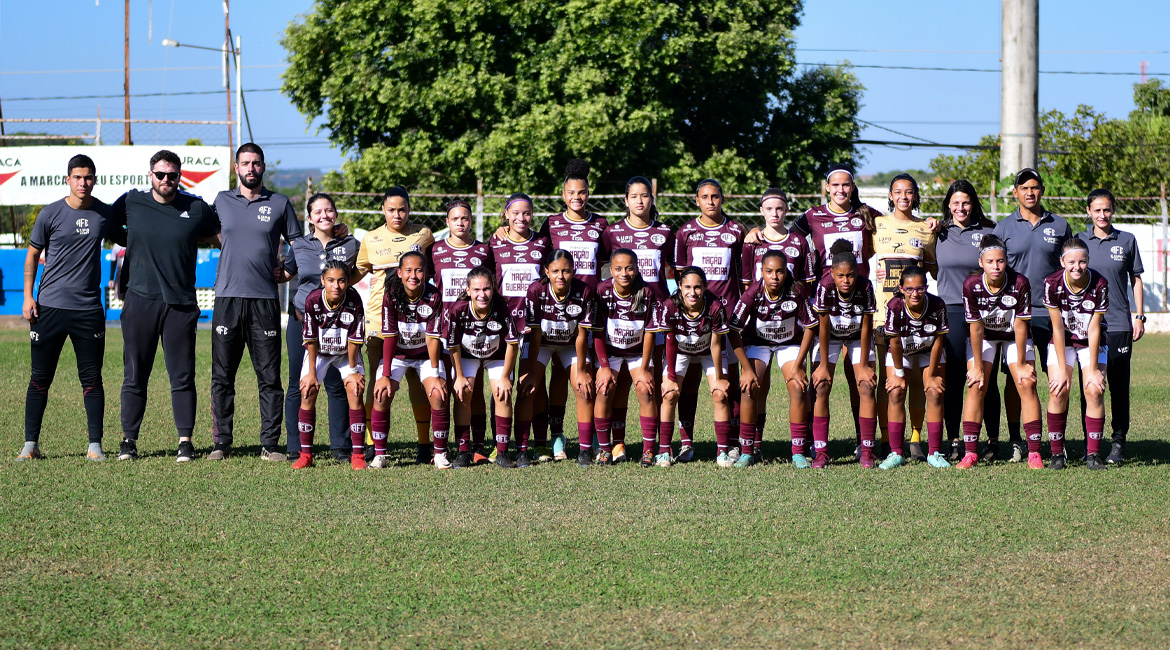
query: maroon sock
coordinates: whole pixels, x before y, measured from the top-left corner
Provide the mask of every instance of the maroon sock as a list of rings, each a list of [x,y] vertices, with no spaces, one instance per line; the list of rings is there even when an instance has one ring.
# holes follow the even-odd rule
[[[731,423],[727,421],[714,421],[714,429],[717,446],[718,453],[726,453],[730,444]]]
[[[979,434],[981,426],[980,422],[975,422],[963,420],[962,422],[963,440],[966,453],[977,453]]]
[[[756,448],[755,442],[756,430],[756,423],[745,423],[741,420],[739,427],[739,442],[742,453],[747,454],[754,453]]]
[[[495,427],[495,444],[497,453],[503,454],[507,452],[512,424],[512,418],[498,415],[495,415],[493,420]]]
[[[887,425],[887,429],[889,437],[889,443],[892,452],[901,455],[904,449],[904,438],[906,422],[899,422],[889,421]]]
[[[1055,456],[1064,454],[1064,445],[1065,431],[1067,424],[1067,412],[1063,413],[1047,413],[1046,416],[1049,433],[1050,449],[1051,455]]]
[[[565,405],[549,405],[548,410],[548,420],[550,431],[553,437],[564,435],[564,427]]]
[[[523,420],[516,419],[514,423],[514,432],[518,450],[523,451],[528,450],[531,422]]]
[[[310,454],[314,436],[316,414],[315,409],[309,410],[303,409],[299,409],[298,416],[298,428],[300,435],[300,441],[301,453]]]
[[[812,430],[814,444],[814,448],[817,455],[823,454],[827,454],[827,449],[829,433],[830,418],[827,416],[822,417],[813,415]]]
[[[471,443],[470,439],[471,427],[468,425],[460,425],[456,424],[454,427],[454,434],[456,438],[459,452],[462,453],[471,451]]]
[[[659,422],[658,437],[658,453],[670,453],[674,426],[674,422],[664,421]]]
[[[1022,427],[1026,436],[1029,453],[1040,453],[1042,438],[1042,428],[1041,421],[1037,419],[1032,421],[1022,423]]]
[[[804,423],[790,422],[791,446],[791,453],[795,455],[799,454],[804,456],[807,452],[807,443],[809,432],[809,423]]]
[[[868,450],[871,454],[874,452],[877,424],[876,418],[859,417],[861,444],[864,450]]]
[[[433,437],[433,447],[435,453],[443,453],[447,451],[448,438],[450,427],[450,411],[449,407],[445,406],[439,410],[431,409],[431,425]]]
[[[657,419],[654,417],[640,416],[639,420],[642,436],[643,452],[647,449],[653,449],[656,443],[657,433]]]
[[[677,409],[678,411],[678,422],[680,439],[680,443],[684,446],[693,446],[693,439],[694,421],[698,400],[697,395],[684,395],[679,401]]]
[[[754,439],[753,453],[757,455],[762,454],[762,445],[763,435],[767,417],[765,412],[757,414]]]
[[[1087,437],[1086,446],[1086,453],[1099,455],[1105,422],[1105,418],[1085,417],[1086,425]]]
[[[612,445],[625,444],[627,412],[628,408],[613,408],[611,413],[610,422],[610,434]],[[604,441],[602,443],[604,449]]]
[[[486,435],[487,425],[487,413],[472,413],[470,421],[470,431],[475,432],[478,440],[483,441]]]
[[[387,437],[390,424],[390,412],[373,409],[371,416],[371,436],[373,440],[376,455],[387,455]]]
[[[594,419],[593,426],[601,449],[605,451],[612,451],[610,432],[612,422],[610,418],[603,418],[599,417]]]
[[[592,421],[588,422],[578,422],[577,426],[578,430],[578,443],[581,450],[589,449],[593,446],[594,426]]]
[[[932,422],[928,421],[926,424],[928,435],[928,453],[931,454],[941,451],[943,430],[943,422]]]
[[[547,413],[542,413],[538,414],[534,414],[532,420],[532,428],[533,444],[538,447],[547,446],[548,436],[548,417]]]
[[[363,408],[349,410],[350,431],[352,454],[358,455],[363,454],[365,438],[365,412]]]

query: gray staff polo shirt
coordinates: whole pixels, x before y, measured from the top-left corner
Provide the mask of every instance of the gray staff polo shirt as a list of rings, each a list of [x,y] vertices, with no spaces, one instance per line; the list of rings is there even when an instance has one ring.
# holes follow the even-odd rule
[[[1059,259],[1063,243],[1073,236],[1070,226],[1064,218],[1045,210],[1035,226],[1022,217],[1018,209],[998,222],[993,233],[1006,243],[1008,262],[1011,268],[1027,277],[1032,288],[1032,306],[1043,309],[1043,288],[1045,279],[1061,267]]]
[[[978,247],[983,236],[993,232],[993,228],[987,225],[976,223],[965,228],[953,223],[939,231],[935,244],[935,253],[938,269],[938,296],[949,306],[959,306],[963,305],[962,294],[963,284],[972,271],[978,270]]]
[[[1132,332],[1131,305],[1131,279],[1142,274],[1144,270],[1135,237],[1130,233],[1114,229],[1106,238],[1100,238],[1094,235],[1092,229],[1080,233],[1076,236],[1087,244],[1089,251],[1089,267],[1105,278],[1109,286],[1109,294],[1108,309],[1104,317],[1107,332]]]
[[[73,209],[64,198],[44,207],[36,217],[30,239],[30,246],[44,251],[45,263],[37,295],[37,303],[46,307],[70,310],[85,310],[101,308],[101,242],[106,236],[112,214],[112,207],[94,198],[87,209]]]
[[[262,188],[258,198],[250,200],[241,195],[238,187],[218,193],[213,205],[220,221],[221,251],[218,263],[215,287],[216,298],[229,297],[263,299],[276,299],[278,294],[273,271],[279,265],[280,242],[282,235],[288,243],[302,236],[302,229],[290,201],[284,195]]]

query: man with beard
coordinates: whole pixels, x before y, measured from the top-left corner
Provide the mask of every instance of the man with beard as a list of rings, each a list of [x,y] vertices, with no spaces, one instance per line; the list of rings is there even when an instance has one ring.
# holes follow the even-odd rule
[[[195,456],[191,440],[196,410],[195,371],[196,326],[200,312],[196,301],[195,276],[197,245],[200,241],[214,241],[219,225],[215,213],[202,199],[178,190],[181,173],[179,157],[171,151],[161,150],[150,158],[150,191],[131,190],[114,202],[109,238],[128,246],[123,271],[129,275],[121,319],[124,342],[124,381],[121,393],[121,418],[123,437],[118,456],[120,460],[133,460],[139,455],[136,444],[145,411],[148,385],[160,339],[170,380],[172,408],[179,439],[177,462],[188,462]]]
[[[279,437],[282,423],[284,394],[280,378],[281,328],[277,283],[286,279],[278,259],[282,236],[287,243],[302,236],[302,227],[288,198],[263,186],[265,165],[263,150],[252,142],[240,146],[236,153],[235,169],[239,183],[236,188],[218,193],[213,205],[220,222],[221,255],[218,261],[213,319],[211,384],[215,445],[208,459],[223,460],[229,456],[233,438],[235,378],[246,345],[257,379],[261,416],[260,440],[262,459],[282,462],[287,457],[279,448]]]

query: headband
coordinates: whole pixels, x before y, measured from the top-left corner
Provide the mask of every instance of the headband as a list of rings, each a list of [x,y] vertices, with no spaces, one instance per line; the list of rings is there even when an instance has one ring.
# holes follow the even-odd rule
[[[980,257],[984,253],[991,250],[1000,250],[1006,252],[1006,247],[999,245],[993,245],[985,247],[979,252]]]
[[[829,181],[832,175],[836,173],[846,173],[852,181],[854,178],[854,174],[848,169],[841,168],[839,169],[834,169],[828,172],[826,176],[826,181]]]
[[[531,205],[533,205],[531,199],[524,197],[516,197],[507,202],[504,208],[505,211],[509,209],[511,205],[517,202],[527,202]]]

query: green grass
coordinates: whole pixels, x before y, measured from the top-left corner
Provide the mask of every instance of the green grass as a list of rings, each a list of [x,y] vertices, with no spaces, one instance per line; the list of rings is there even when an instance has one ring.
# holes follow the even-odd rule
[[[240,374],[236,438],[247,453],[221,463],[174,464],[174,433],[161,355],[155,371],[138,462],[89,463],[72,353],[64,354],[46,418],[42,463],[11,463],[23,438],[22,413],[29,361],[26,333],[0,331],[0,408],[5,414],[0,439],[0,632],[0,647],[506,647],[1049,646],[1163,647],[1170,625],[1170,452],[1160,435],[1169,421],[1170,337],[1150,337],[1137,345],[1130,464],[1097,474],[1076,463],[1066,472],[1031,472],[1021,465],[998,464],[963,473],[913,465],[894,472],[862,471],[851,461],[852,437],[837,416],[831,449],[840,461],[828,470],[799,472],[783,461],[737,472],[714,467],[709,405],[700,407],[699,439],[706,462],[663,470],[626,465],[582,470],[568,462],[508,473],[491,467],[445,472],[409,465],[415,437],[407,404],[396,403],[391,437],[399,467],[359,473],[329,462],[302,473],[257,459],[258,406],[247,360]],[[120,330],[110,329],[107,356],[107,451],[117,448]],[[204,454],[210,446],[208,332],[199,332],[200,408],[195,445]],[[783,399],[771,397],[768,456],[786,455]],[[636,411],[629,420],[629,438],[637,449]],[[833,413],[849,413],[839,394]]]

